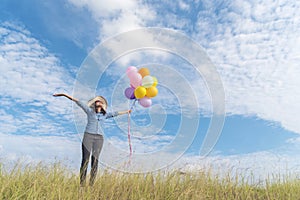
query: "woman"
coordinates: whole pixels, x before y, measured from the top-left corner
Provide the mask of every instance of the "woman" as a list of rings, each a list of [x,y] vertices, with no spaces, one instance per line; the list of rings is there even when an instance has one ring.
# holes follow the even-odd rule
[[[91,170],[90,183],[91,187],[94,183],[97,172],[98,166],[98,161],[99,157],[103,144],[103,136],[101,130],[101,124],[103,124],[104,120],[113,117],[120,115],[126,114],[131,112],[131,110],[119,112],[109,113],[106,112],[107,106],[107,102],[105,98],[101,96],[98,96],[92,99],[86,104],[66,94],[55,94],[52,96],[56,97],[63,96],[75,102],[78,106],[82,108],[87,115],[87,124],[85,129],[84,136],[82,142],[82,159],[80,171],[80,182],[81,186],[84,186],[86,181],[86,177],[90,154],[92,153],[91,166]]]

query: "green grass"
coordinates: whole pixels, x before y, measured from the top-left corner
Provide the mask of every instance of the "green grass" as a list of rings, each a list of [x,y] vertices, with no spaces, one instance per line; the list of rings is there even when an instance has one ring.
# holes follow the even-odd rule
[[[3,170],[0,163],[0,199],[83,199],[110,199],[114,200],[119,199],[146,199],[160,199],[164,200],[173,199],[195,199],[199,200],[204,199],[275,199],[300,199],[300,180],[289,178],[283,179],[278,178],[278,181],[263,180],[263,184],[256,185],[247,183],[240,175],[231,179],[229,175],[222,178],[211,173],[209,171],[188,173],[171,172],[167,173],[166,172],[143,174],[130,174],[105,171],[99,174],[93,187],[88,186],[83,188],[79,187],[79,179],[78,174],[74,174],[59,164],[48,166],[42,164],[22,166],[21,164],[15,166],[13,170],[7,171]]]

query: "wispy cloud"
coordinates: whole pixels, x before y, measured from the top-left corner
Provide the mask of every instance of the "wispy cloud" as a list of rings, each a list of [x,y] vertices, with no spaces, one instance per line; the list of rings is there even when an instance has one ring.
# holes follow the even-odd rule
[[[89,1],[69,0],[69,2],[76,6],[80,8],[85,8],[89,10],[93,16],[94,20],[98,22],[100,26],[99,28],[101,31],[99,37],[100,40],[117,34],[122,32],[145,26],[148,22],[153,20],[156,14],[150,7],[143,3],[138,1],[130,0],[119,1],[115,0],[111,1],[106,0],[94,1]]]
[[[58,121],[67,124],[66,122],[71,119],[71,104],[66,101],[56,99],[51,95],[55,92],[59,92],[56,88],[63,88],[66,90],[71,91],[73,80],[72,74],[62,67],[59,59],[52,54],[22,26],[7,22],[3,22],[0,27],[1,36],[0,49],[0,81],[1,86],[0,90],[1,108],[1,124],[6,124],[5,127],[1,126],[0,133],[36,134],[56,134],[65,132],[70,132],[70,128],[64,128],[58,125]]]
[[[209,55],[217,67],[220,73],[224,84],[226,95],[226,105],[227,113],[234,114],[251,115],[255,115],[263,119],[278,122],[286,129],[300,133],[300,128],[297,117],[295,117],[300,110],[299,104],[295,103],[300,100],[300,94],[297,87],[300,83],[297,77],[300,75],[299,60],[300,50],[299,45],[300,16],[298,10],[300,6],[299,2],[273,1],[265,1],[259,2],[245,1],[241,2],[237,1],[233,1],[220,5],[216,4],[210,5],[209,13],[213,22],[209,22],[204,13],[199,13],[197,24],[197,40],[204,45]]]
[[[26,135],[0,134],[0,162],[4,164],[9,170],[19,161],[25,162],[25,164],[42,162],[47,163],[61,162],[63,164],[73,169],[79,169],[80,159],[80,141],[76,136],[67,138],[58,136],[48,136],[38,137]]]
[[[242,180],[246,181],[250,184],[265,184],[265,180],[272,181],[276,181],[280,178],[287,179],[293,172],[293,175],[299,174],[299,156],[292,155],[288,154],[284,154],[281,152],[266,151],[257,152],[248,154],[226,156],[218,155],[212,155],[207,157],[195,156],[184,156],[174,164],[171,168],[178,169],[183,172],[208,171],[214,175],[224,178],[229,176],[234,179],[235,179],[237,176],[238,180]],[[295,148],[291,151],[295,152]]]
[[[180,156],[175,159],[173,154],[165,152],[161,154],[154,160],[150,153],[157,150],[156,142],[152,140],[154,142],[152,147],[139,142],[134,139],[134,152],[131,165],[128,164],[129,160],[129,156],[128,143],[117,138],[111,138],[105,142],[106,147],[101,155],[102,167],[110,167],[121,170],[143,171],[143,169],[152,170],[157,170],[154,164],[149,164],[150,161],[164,163],[158,166],[164,170],[179,170],[183,172],[194,171],[208,171],[220,177],[231,175],[232,177],[239,176],[250,183],[257,184],[267,179],[275,179],[280,176],[285,178],[290,175],[290,172],[299,173],[299,139],[295,139],[286,144],[280,151],[276,150],[266,151],[240,155],[223,156],[216,153],[205,157],[189,155]],[[0,134],[0,161],[3,162],[8,169],[14,166],[15,163],[20,160],[26,163],[37,163],[41,161],[49,163],[60,161],[71,169],[78,172],[80,164],[80,139],[76,136],[67,138],[56,136],[51,136],[37,137],[25,135],[19,136],[14,135]],[[123,154],[115,154],[115,148],[119,148]],[[167,137],[164,139],[168,140],[171,139]]]

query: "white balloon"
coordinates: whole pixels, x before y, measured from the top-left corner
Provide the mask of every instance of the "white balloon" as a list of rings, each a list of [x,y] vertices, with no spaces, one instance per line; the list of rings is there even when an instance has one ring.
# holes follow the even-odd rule
[[[153,77],[149,75],[147,76],[145,76],[142,80],[142,86],[146,88],[148,88],[152,86],[154,82]]]

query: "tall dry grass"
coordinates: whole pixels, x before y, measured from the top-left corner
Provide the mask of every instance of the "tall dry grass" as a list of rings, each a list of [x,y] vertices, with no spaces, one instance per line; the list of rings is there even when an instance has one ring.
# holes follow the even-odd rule
[[[205,199],[272,199],[300,199],[300,181],[292,178],[280,179],[276,181],[263,180],[263,184],[250,184],[242,178],[228,176],[223,176],[213,175],[209,171],[203,172],[182,173],[178,172],[164,172],[144,174],[129,174],[118,172],[111,172],[105,171],[98,175],[97,179],[94,186],[80,187],[78,174],[71,173],[70,170],[59,164],[48,166],[43,164],[23,166],[19,164],[9,171],[5,171],[0,163],[0,199],[72,199],[109,199],[113,200],[120,199],[137,199],[141,200],[156,199],[162,200],[181,199],[194,199],[198,200]]]

